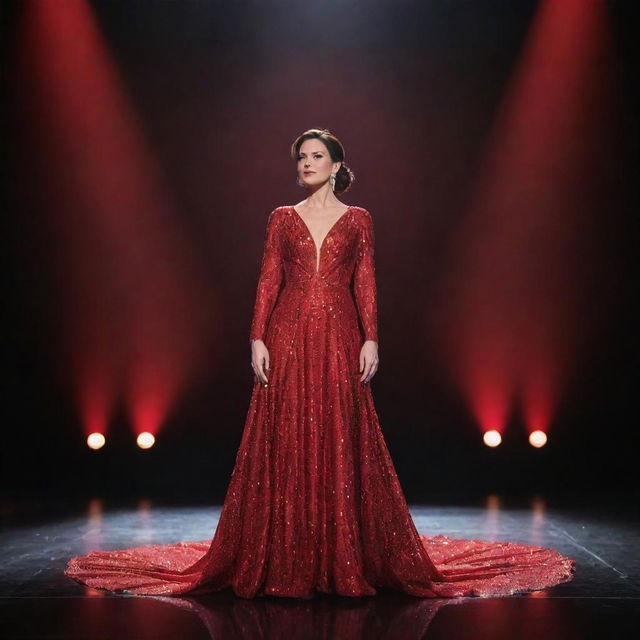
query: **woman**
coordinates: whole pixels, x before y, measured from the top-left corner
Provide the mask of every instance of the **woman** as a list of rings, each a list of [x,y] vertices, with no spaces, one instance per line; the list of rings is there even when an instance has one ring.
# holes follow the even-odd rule
[[[264,595],[311,598],[316,591],[349,596],[374,595],[383,587],[426,598],[472,595],[502,595],[546,587],[571,579],[574,561],[548,549],[517,544],[419,536],[411,517],[378,421],[369,382],[379,368],[373,220],[366,208],[345,205],[338,198],[355,179],[345,162],[343,145],[328,130],[310,129],[299,136],[291,146],[299,183],[307,189],[307,198],[296,205],[276,207],[269,216],[250,336],[254,385],[239,450],[213,540],[94,552],[70,561],[65,574],[92,587],[138,594],[205,593],[231,587],[236,595],[247,598]]]

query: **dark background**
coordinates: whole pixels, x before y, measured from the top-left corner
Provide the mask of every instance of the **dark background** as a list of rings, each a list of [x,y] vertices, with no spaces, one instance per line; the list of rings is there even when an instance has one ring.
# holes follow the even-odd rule
[[[216,310],[206,366],[194,377],[171,410],[151,451],[137,449],[125,411],[117,409],[110,422],[107,445],[101,452],[88,451],[69,380],[59,359],[58,332],[75,310],[65,307],[50,226],[50,202],[43,193],[43,166],[29,129],[30,106],[19,101],[21,44],[17,36],[20,2],[3,4],[3,87],[5,227],[1,238],[6,284],[3,297],[4,355],[2,468],[4,497],[94,495],[222,502],[239,443],[252,385],[248,335],[267,215],[274,207],[303,199],[288,154],[293,138],[308,127],[328,127],[344,142],[357,182],[341,200],[370,209],[376,225],[381,367],[372,384],[378,415],[407,498],[417,502],[473,497],[489,492],[526,495],[540,492],[586,503],[598,494],[635,493],[638,472],[635,446],[638,355],[635,282],[631,271],[636,244],[638,107],[637,20],[633,2],[607,2],[624,107],[617,111],[619,136],[598,160],[607,175],[614,174],[595,205],[607,221],[596,256],[600,280],[595,285],[585,342],[562,392],[547,447],[537,451],[528,445],[517,411],[509,420],[502,445],[493,451],[482,444],[478,426],[429,346],[434,342],[423,320],[445,273],[444,251],[447,239],[465,211],[466,198],[501,96],[514,69],[537,2],[358,2],[310,7],[307,3],[113,2],[95,0],[90,3],[127,92],[162,167],[166,185],[179,205],[192,250],[205,270]]]

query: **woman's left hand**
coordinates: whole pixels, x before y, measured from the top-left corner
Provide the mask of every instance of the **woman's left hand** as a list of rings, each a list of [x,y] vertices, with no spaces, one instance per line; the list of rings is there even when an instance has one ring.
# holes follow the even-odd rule
[[[371,340],[366,340],[363,345],[360,352],[359,361],[360,367],[359,371],[363,374],[360,380],[366,384],[368,383],[376,372],[378,368],[379,359],[378,354],[378,343]]]

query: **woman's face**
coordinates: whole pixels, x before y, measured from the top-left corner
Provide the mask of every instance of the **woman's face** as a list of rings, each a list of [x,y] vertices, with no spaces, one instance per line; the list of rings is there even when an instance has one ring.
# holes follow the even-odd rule
[[[310,186],[319,186],[328,181],[331,174],[337,172],[342,163],[332,161],[327,148],[323,142],[318,139],[306,139],[300,146],[297,164],[297,168],[298,178],[301,183]]]

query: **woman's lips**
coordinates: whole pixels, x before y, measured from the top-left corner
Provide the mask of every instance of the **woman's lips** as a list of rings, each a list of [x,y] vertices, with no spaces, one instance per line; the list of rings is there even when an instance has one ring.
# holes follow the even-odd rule
[[[312,171],[306,171],[302,173],[304,173],[304,175],[310,175],[316,173]]]

